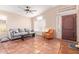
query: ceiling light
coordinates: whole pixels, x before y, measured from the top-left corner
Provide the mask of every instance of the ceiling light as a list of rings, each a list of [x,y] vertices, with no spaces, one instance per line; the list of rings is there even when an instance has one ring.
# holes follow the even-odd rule
[[[38,18],[37,16],[37,20],[42,20],[43,18],[43,16],[39,16]]]
[[[2,15],[0,16],[0,20],[7,20],[7,17]]]

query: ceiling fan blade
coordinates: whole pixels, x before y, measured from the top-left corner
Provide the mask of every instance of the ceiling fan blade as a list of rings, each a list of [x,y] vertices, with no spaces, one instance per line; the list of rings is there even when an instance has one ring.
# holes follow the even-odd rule
[[[38,10],[32,10],[30,11],[36,12]]]
[[[24,11],[31,11],[28,9],[24,9]]]
[[[27,12],[32,12],[30,13],[35,12],[36,12],[36,10],[30,10]]]

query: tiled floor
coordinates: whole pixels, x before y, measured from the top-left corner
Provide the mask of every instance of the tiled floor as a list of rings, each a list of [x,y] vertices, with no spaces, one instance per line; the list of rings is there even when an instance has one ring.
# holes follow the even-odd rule
[[[61,41],[60,46],[61,44],[59,53],[66,54],[79,54],[79,49],[72,48],[71,49],[70,44],[75,43],[71,41],[67,41],[63,40],[65,41],[62,40]]]
[[[47,40],[41,37],[37,37],[33,38],[34,37],[28,37],[30,38],[25,38],[25,40],[24,41],[20,40],[8,41],[9,42],[0,43],[0,51],[1,55],[2,53],[6,54],[4,53],[9,54],[52,54],[65,53],[79,53],[79,51],[71,49],[68,48],[67,45],[68,47],[68,42],[63,41],[61,40],[55,39]]]

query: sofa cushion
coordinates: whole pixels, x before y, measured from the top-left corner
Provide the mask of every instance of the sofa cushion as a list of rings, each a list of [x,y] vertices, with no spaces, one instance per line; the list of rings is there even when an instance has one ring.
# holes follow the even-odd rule
[[[18,33],[18,29],[11,29],[10,32],[14,33]]]
[[[23,32],[22,29],[18,28],[18,32]]]
[[[29,32],[29,30],[25,28],[24,29],[25,32]]]
[[[27,32],[21,32],[21,35],[27,35],[29,33]]]
[[[14,34],[14,36],[18,36],[22,34],[21,33],[18,33]]]

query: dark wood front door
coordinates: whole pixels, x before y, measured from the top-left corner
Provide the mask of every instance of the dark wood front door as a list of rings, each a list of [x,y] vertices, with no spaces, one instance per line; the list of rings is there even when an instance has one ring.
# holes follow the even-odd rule
[[[68,15],[62,16],[62,38],[68,40],[76,41],[76,14],[71,14],[73,15]]]

